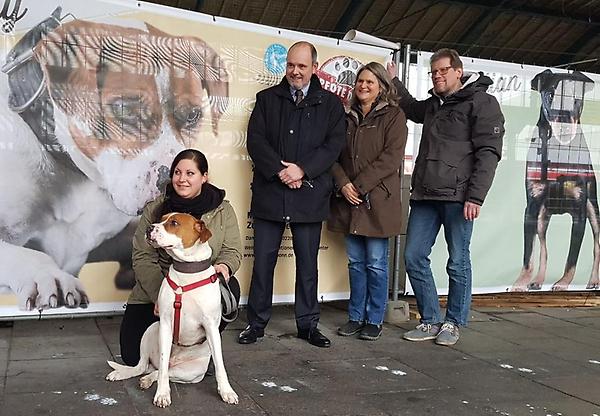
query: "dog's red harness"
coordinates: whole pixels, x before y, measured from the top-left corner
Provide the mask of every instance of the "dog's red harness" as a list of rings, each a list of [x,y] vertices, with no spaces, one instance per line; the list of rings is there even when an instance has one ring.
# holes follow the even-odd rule
[[[180,320],[182,303],[182,297],[183,293],[217,281],[218,277],[216,273],[209,277],[199,281],[183,286],[178,285],[167,275],[166,279],[168,283],[175,293],[175,300],[173,305],[175,313],[174,318],[173,339],[173,343],[179,345]]]

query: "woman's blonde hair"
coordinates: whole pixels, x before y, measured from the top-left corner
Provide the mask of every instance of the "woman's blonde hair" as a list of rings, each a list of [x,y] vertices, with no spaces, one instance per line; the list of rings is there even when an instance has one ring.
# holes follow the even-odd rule
[[[387,71],[382,64],[375,62],[371,62],[361,67],[358,71],[356,77],[356,82],[363,71],[366,70],[370,71],[378,80],[380,88],[380,93],[377,99],[380,102],[385,102],[393,106],[398,106],[398,99],[396,89]],[[358,104],[358,101],[354,93],[351,100],[351,106]]]

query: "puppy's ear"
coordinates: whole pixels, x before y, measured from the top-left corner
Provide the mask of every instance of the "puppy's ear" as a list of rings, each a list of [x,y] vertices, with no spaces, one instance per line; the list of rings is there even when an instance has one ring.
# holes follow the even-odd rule
[[[208,228],[206,227],[204,222],[200,220],[198,220],[195,224],[195,231],[199,234],[199,238],[203,243],[208,241],[211,238],[212,234]]]

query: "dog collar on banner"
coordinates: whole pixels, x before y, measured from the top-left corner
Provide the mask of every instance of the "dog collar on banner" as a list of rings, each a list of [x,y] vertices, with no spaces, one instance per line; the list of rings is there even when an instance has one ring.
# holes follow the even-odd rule
[[[218,277],[216,273],[209,277],[199,281],[183,286],[178,285],[167,275],[166,279],[168,283],[175,293],[175,300],[173,305],[175,313],[174,317],[173,340],[174,344],[180,345],[178,342],[179,338],[180,324],[182,301],[182,295],[183,293],[217,281]]]

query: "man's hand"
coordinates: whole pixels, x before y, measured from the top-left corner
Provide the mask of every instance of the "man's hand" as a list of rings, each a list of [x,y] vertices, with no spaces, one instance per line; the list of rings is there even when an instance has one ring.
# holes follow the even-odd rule
[[[464,218],[469,221],[472,221],[479,217],[481,206],[472,202],[468,201],[467,200],[464,204],[464,208],[463,212],[464,214]]]
[[[358,191],[355,187],[350,181],[349,183],[348,183],[342,187],[340,191],[350,204],[354,205],[358,205],[363,202],[360,198],[360,195]]]
[[[397,65],[392,61],[391,61],[387,63],[386,68],[389,75],[391,79],[398,76],[397,69]]]
[[[301,186],[301,181],[305,174],[302,168],[301,168],[296,164],[284,161],[280,162],[286,167],[280,171],[278,175],[280,179],[284,184],[289,186],[296,182],[300,182]]]
[[[154,306],[154,315],[157,317],[161,316],[159,314],[159,308],[157,303],[155,303]]]
[[[222,274],[226,281],[228,282],[230,278],[229,268],[227,265],[223,264],[216,264],[213,266],[216,272]]]

